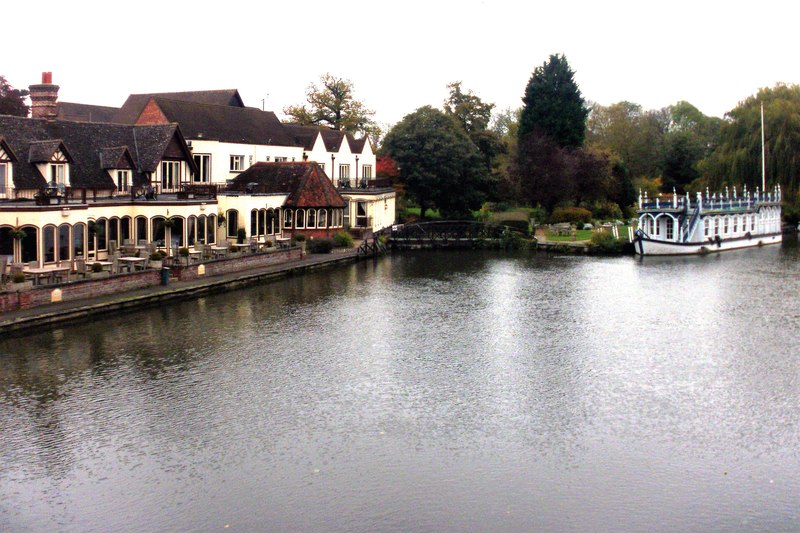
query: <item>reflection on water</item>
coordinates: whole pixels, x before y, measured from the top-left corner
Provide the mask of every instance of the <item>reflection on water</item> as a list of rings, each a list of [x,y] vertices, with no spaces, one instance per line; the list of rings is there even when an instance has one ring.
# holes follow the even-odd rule
[[[202,299],[109,318],[23,338],[0,340],[0,525],[5,530],[249,529],[336,530],[638,529],[698,530],[793,529],[800,523],[800,364],[800,275],[796,242],[776,247],[695,258],[593,258],[463,252],[405,254]]]

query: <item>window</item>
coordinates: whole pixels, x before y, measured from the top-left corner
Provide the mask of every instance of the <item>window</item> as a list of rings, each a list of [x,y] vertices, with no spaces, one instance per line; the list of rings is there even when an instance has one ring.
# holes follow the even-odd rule
[[[237,237],[238,225],[238,210],[229,210],[226,215],[227,225],[227,237],[232,238]]]
[[[50,181],[55,183],[60,184],[66,185],[66,165],[62,163],[55,164],[50,164]]]
[[[118,250],[121,241],[118,239],[119,232],[119,219],[113,218],[108,221],[108,233],[109,247],[110,245],[110,241],[115,241],[116,246]]]
[[[723,223],[724,225],[723,233],[726,234],[728,234],[729,226],[729,219],[728,217],[724,217]]]
[[[162,161],[161,166],[161,181],[162,191],[173,190],[177,187],[180,181],[180,161]]]
[[[323,172],[325,172],[325,163],[318,163]]]
[[[279,210],[276,215],[276,213],[273,209],[269,209],[266,213],[266,230],[268,234],[273,235],[277,232],[279,224],[278,218],[280,214]]]
[[[198,183],[210,183],[211,179],[211,167],[210,163],[211,159],[211,154],[196,154],[192,156],[198,169],[197,173],[193,175],[193,182]]]
[[[349,164],[340,164],[339,167],[339,178],[342,180],[346,180],[350,178],[349,172],[350,166]]]
[[[44,263],[50,263],[55,262],[55,242],[56,230],[55,226],[46,226],[43,230],[44,256]]]
[[[363,165],[362,170],[362,175],[363,179],[372,179],[372,165]]]
[[[266,209],[260,209],[258,215],[258,235],[265,235],[266,231]]]
[[[732,229],[734,234],[737,233],[738,229],[738,217],[734,216],[736,217],[733,217],[733,227]]]
[[[325,209],[320,209],[319,211],[318,209],[317,219],[318,217],[317,223],[317,227],[321,228],[325,228],[328,226],[327,217],[327,210]]]
[[[8,164],[4,162],[0,162],[0,196],[4,195],[8,193],[7,189],[10,189],[9,184],[7,179],[8,173]]]
[[[252,237],[258,234],[258,211],[254,209],[251,212],[250,229],[250,233]]]
[[[131,217],[123,217],[120,221],[120,234],[121,244],[124,244],[126,240],[131,239]]]
[[[135,239],[138,241],[147,241],[147,218],[140,216],[135,219],[136,230],[136,234]]]
[[[95,227],[95,234],[97,245],[97,249],[98,251],[107,249],[107,220],[103,218],[96,220]]]
[[[286,157],[275,157],[275,162],[285,162],[289,159]]]
[[[192,215],[188,217],[187,222],[187,245],[190,246],[194,245],[196,241],[195,233],[196,231],[196,217]]]
[[[343,224],[346,228],[350,226],[350,203],[351,202],[347,201],[343,210]]]
[[[709,235],[710,225],[710,221],[707,217],[704,221],[704,235],[707,237]]]
[[[316,210],[314,209],[309,209],[307,212],[307,222],[306,224],[307,228],[315,228],[317,227],[316,220]]]
[[[305,210],[303,209],[297,209],[296,212],[296,222],[295,226],[296,228],[301,229],[305,228]]]
[[[230,171],[235,172],[244,170],[244,155],[230,155]]]
[[[25,237],[21,240],[21,259],[23,263],[34,261],[38,261],[38,233],[37,228],[28,226],[21,229],[25,233]]]
[[[655,219],[655,223],[654,234],[657,236],[661,234],[661,225],[659,221]]]
[[[668,218],[666,220],[666,240],[670,240],[674,239],[674,225],[673,220],[672,220]]]
[[[165,219],[162,217],[154,217],[151,221],[151,228],[152,230],[151,241],[158,246],[161,247],[165,246],[165,235],[166,237],[165,223],[164,225]]]
[[[126,170],[118,170],[116,174],[117,176],[117,186],[118,192],[124,193],[129,192],[130,175],[130,171]]]
[[[287,209],[285,210],[284,211],[284,220],[283,227],[286,228],[292,228],[293,214],[292,210],[291,209]]]
[[[62,261],[66,261],[70,259],[70,226],[67,224],[62,224],[58,230],[58,260]]]
[[[5,226],[0,228],[0,257],[4,257],[8,259],[8,263],[14,262],[13,261],[14,240],[11,236],[12,226]]]
[[[216,241],[216,234],[217,220],[215,215],[209,215],[206,222],[206,244],[214,244]]]
[[[358,227],[368,227],[367,212],[367,203],[364,201],[357,202],[356,225]]]
[[[756,217],[753,215],[751,215],[750,218],[751,231],[755,231],[755,225]]]

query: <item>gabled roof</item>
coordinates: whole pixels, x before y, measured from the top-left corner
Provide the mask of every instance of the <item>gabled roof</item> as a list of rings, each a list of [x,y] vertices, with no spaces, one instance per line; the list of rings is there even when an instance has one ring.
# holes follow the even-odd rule
[[[338,152],[341,148],[345,138],[347,141],[352,153],[362,153],[364,147],[367,139],[365,137],[361,139],[357,139],[351,134],[321,126],[307,126],[294,123],[283,124],[305,148],[307,150],[312,150],[318,134],[322,135],[323,141],[327,152]]]
[[[57,104],[57,119],[87,122],[92,122],[111,123],[119,108],[113,107],[59,101]]]
[[[46,163],[51,161],[53,156],[57,151],[61,151],[66,157],[68,162],[72,163],[73,161],[69,153],[61,139],[50,139],[46,140],[36,140],[30,142],[28,153],[28,163]]]
[[[236,190],[244,191],[251,189],[260,193],[284,194],[288,195],[284,205],[291,207],[344,207],[346,204],[317,162],[285,162],[281,163],[267,162],[258,162],[237,176],[230,187]]]
[[[123,105],[115,114],[112,121],[117,123],[134,124],[150,99],[155,97],[187,102],[202,104],[217,105],[241,108],[245,107],[237,89],[227,89],[225,90],[191,91],[177,92],[131,94]]]
[[[300,146],[297,140],[287,131],[274,113],[253,108],[212,105],[154,97],[153,100],[169,121],[179,123],[186,138],[214,140],[233,143],[286,146]]]
[[[101,168],[108,170],[109,169],[125,169],[136,168],[132,157],[126,145],[119,147],[115,147],[103,148],[99,149],[100,163]]]
[[[48,161],[54,150],[44,159],[43,155],[56,146],[62,146],[70,161],[70,182],[72,187],[94,189],[113,189],[115,185],[104,166],[108,163],[100,159],[121,154],[119,147],[125,147],[134,166],[133,185],[144,184],[144,172],[153,172],[170,147],[176,146],[191,168],[195,170],[194,162],[177,125],[173,124],[145,126],[93,123],[0,116],[0,134],[14,153],[28,154],[32,145],[36,146],[36,159]],[[37,189],[46,186],[46,181],[37,168],[35,163],[26,161],[14,165],[13,179],[16,189]]]
[[[10,146],[2,135],[0,135],[0,148],[5,152],[7,157],[9,158],[11,162],[15,162],[18,160],[15,153],[13,151]]]

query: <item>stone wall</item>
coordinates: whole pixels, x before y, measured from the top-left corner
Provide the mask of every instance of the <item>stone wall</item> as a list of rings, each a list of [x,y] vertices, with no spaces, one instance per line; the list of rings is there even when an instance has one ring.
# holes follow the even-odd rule
[[[290,249],[243,255],[237,258],[229,258],[184,266],[177,266],[171,267],[173,275],[180,281],[194,280],[199,278],[230,273],[284,263],[302,258],[302,253],[299,247]],[[205,274],[200,274],[202,265]]]

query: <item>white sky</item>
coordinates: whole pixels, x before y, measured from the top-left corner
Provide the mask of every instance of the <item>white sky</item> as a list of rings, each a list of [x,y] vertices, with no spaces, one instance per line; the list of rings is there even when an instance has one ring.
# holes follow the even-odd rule
[[[532,70],[554,53],[565,53],[585,99],[606,105],[626,99],[653,110],[686,99],[706,114],[720,116],[760,88],[780,82],[800,83],[800,4],[797,0],[727,1],[532,1],[349,1],[339,0],[178,2],[51,1],[3,3],[1,72],[15,88],[40,82],[42,71],[53,71],[53,81],[60,86],[60,100],[120,107],[129,93],[238,88],[246,105],[259,107],[266,97],[266,108],[281,114],[282,107],[303,102],[306,87],[326,72],[352,80],[356,97],[375,110],[378,122],[389,126],[422,105],[440,106],[447,95],[446,83],[457,80],[499,109],[518,106]]]

